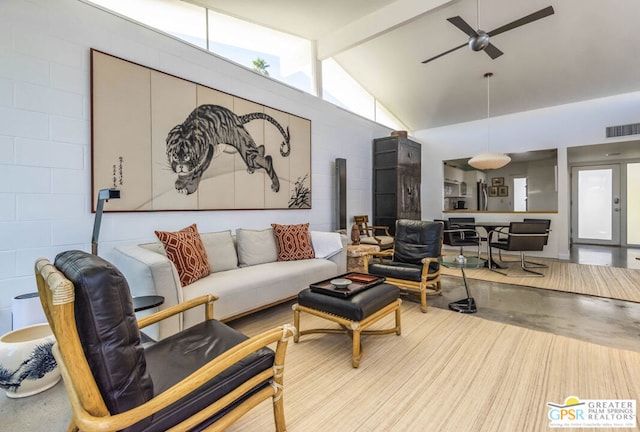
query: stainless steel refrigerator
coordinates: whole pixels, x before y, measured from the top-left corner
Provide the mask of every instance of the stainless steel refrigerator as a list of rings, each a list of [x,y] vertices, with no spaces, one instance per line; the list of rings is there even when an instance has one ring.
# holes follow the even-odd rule
[[[487,183],[481,180],[477,182],[476,196],[477,202],[477,210],[484,211],[488,210],[488,190]]]

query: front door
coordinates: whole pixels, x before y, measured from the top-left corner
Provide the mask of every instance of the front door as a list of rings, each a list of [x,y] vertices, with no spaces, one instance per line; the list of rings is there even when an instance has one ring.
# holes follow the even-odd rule
[[[620,165],[616,164],[572,167],[572,194],[571,207],[572,223],[571,230],[573,243],[582,243],[608,245],[620,245],[621,204],[620,185]]]

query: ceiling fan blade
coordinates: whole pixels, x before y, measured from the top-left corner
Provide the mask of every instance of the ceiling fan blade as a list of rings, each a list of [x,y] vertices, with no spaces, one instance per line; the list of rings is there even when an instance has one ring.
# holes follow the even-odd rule
[[[531,14],[488,32],[488,35],[491,37],[500,34],[518,27],[532,22],[551,15],[554,14],[554,10],[552,6],[549,6],[545,8]]]
[[[475,36],[477,36],[477,32],[463,19],[459,16],[455,16],[455,17],[448,18],[447,20],[451,23],[470,37]]]
[[[490,42],[484,50],[491,58],[491,59],[495,59],[503,55],[503,52]]]
[[[461,45],[444,52],[436,56],[423,61],[421,62],[424,64],[432,61],[443,56],[452,52],[468,45],[469,44],[465,42],[465,43]]]

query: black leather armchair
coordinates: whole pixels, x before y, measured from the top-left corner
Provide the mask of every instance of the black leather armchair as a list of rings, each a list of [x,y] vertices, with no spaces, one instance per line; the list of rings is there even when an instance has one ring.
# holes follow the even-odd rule
[[[429,294],[439,294],[441,290],[440,265],[437,258],[441,255],[444,226],[442,222],[407,220],[402,219],[396,221],[395,241],[393,249],[381,252],[370,252],[364,256],[365,273],[385,277],[387,282],[397,286],[403,290],[419,293],[422,312],[427,312],[427,290],[430,290]],[[372,257],[383,257],[382,262],[373,261]]]
[[[128,285],[123,275],[111,264],[99,257],[80,251],[68,251],[57,255],[54,266],[46,259],[38,259],[35,266],[39,295],[48,320],[56,338],[53,352],[63,377],[72,408],[72,420],[68,431],[133,431],[202,430],[208,427],[218,430],[224,429],[263,400],[273,398],[275,429],[280,432],[286,430],[282,398],[284,358],[288,339],[293,333],[293,327],[285,326],[250,338],[213,318],[214,295],[203,296],[136,320]],[[201,304],[205,307],[202,322],[158,342],[142,345],[139,329]],[[278,342],[274,351],[266,346]]]
[[[451,219],[447,220],[435,220],[444,223],[443,242],[446,245],[460,248],[459,254],[463,256],[463,250],[464,246],[473,246],[477,247],[477,256],[480,257],[481,238],[473,225],[463,224],[460,225],[451,223]]]
[[[491,270],[507,276],[515,277],[530,276],[544,276],[544,274],[532,270],[526,265],[525,258],[525,252],[530,251],[539,251],[543,250],[548,233],[545,225],[537,222],[511,222],[508,231],[498,229],[489,233],[489,241],[490,245],[489,250],[490,255],[489,259],[492,260],[492,248],[508,251],[516,251],[520,253],[520,267],[525,273],[514,274],[491,268]],[[506,241],[498,240],[493,241],[493,236],[499,234],[506,235]]]

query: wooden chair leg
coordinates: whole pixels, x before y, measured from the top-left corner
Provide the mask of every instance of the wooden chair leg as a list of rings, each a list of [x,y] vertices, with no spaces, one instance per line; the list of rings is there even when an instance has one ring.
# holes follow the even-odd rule
[[[420,291],[421,305],[421,311],[426,314],[428,305],[427,302],[426,287],[421,287]]]
[[[284,412],[284,406],[282,396],[282,392],[277,393],[279,394],[274,395],[273,400],[273,405],[274,419],[276,432],[286,432],[286,424]]]
[[[300,329],[300,312],[297,308],[297,304],[295,304],[294,306],[293,304],[294,316],[294,326],[296,330],[294,334],[294,343],[298,343],[299,341]]]
[[[358,369],[361,358],[361,332],[360,328],[353,330],[352,335],[353,340],[352,355],[352,367]]]

